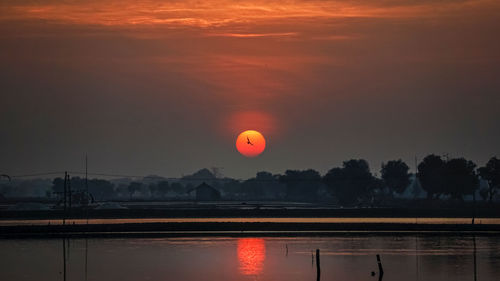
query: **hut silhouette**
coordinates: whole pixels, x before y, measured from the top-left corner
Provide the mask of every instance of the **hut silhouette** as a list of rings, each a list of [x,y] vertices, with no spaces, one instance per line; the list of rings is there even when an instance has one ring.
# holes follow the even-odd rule
[[[194,191],[195,191],[195,193],[196,201],[211,201],[218,200],[221,198],[221,194],[218,190],[204,182],[203,183],[196,187],[188,191],[189,194]]]

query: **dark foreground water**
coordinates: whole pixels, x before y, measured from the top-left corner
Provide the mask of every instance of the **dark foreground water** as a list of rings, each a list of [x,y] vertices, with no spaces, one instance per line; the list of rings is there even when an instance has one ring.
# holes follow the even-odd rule
[[[500,280],[500,236],[419,236],[413,235],[397,236],[372,236],[364,234],[341,237],[261,238],[183,238],[149,239],[78,239],[0,240],[0,280],[34,280],[43,281],[64,280],[64,272],[66,267],[66,280],[96,280],[111,281],[146,280],[207,281],[267,280],[271,281],[316,280],[316,267],[312,253],[316,248],[321,250],[321,280],[378,280],[378,275],[371,277],[371,271],[378,272],[376,254],[381,254],[385,281],[418,280],[435,281],[482,280]]]

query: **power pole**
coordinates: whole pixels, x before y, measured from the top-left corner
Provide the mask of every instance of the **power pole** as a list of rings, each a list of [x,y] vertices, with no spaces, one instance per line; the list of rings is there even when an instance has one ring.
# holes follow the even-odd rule
[[[69,209],[71,212],[72,202],[72,197],[71,184],[71,180],[69,174],[68,177],[68,197]]]
[[[89,211],[90,197],[88,183],[88,159],[86,154],[85,156],[85,185],[86,191],[85,198],[86,216],[86,222],[88,226],[89,218]]]
[[[65,172],[64,181],[63,199],[63,225],[65,225],[66,214],[67,206],[67,184],[68,174],[69,173]]]
[[[85,159],[85,180],[86,194],[87,192],[86,196],[88,197],[89,196],[88,181],[88,159],[86,154]]]

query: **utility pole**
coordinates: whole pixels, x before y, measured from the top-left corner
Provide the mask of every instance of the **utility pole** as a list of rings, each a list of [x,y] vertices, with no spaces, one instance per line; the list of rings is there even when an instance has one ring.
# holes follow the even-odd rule
[[[65,225],[66,214],[67,206],[67,182],[68,174],[69,173],[65,172],[64,181],[63,199],[63,225]]]
[[[475,224],[476,210],[476,190],[473,190],[472,194],[473,198],[473,209],[472,222],[471,222],[473,226]]]
[[[88,159],[86,154],[85,156],[85,184],[86,192],[85,197],[86,215],[86,222],[88,226],[89,218],[89,212],[90,196],[88,184]]]
[[[72,202],[72,197],[71,184],[71,180],[69,174],[68,177],[68,203],[70,212],[71,212]]]
[[[85,159],[85,184],[87,196],[89,195],[88,182],[88,159],[86,154]]]
[[[71,201],[71,193],[72,195],[70,180],[70,176],[66,170],[64,180],[63,203],[63,213],[64,211],[63,218],[63,225],[65,225],[68,208],[68,204],[69,205],[69,209],[71,209],[72,202]]]

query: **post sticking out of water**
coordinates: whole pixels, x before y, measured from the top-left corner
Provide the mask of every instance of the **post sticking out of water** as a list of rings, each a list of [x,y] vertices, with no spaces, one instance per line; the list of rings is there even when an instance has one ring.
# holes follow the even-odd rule
[[[66,281],[66,238],[61,239],[63,240],[63,281]]]
[[[474,281],[477,281],[477,269],[476,252],[476,242],[475,233],[473,236],[473,255],[474,271]]]
[[[379,254],[376,255],[379,271],[379,281],[381,281],[383,277],[384,272],[383,269],[381,261],[380,256]]]
[[[320,276],[321,272],[320,267],[320,250],[318,249],[316,249],[316,260],[317,276],[317,281],[320,281]]]

